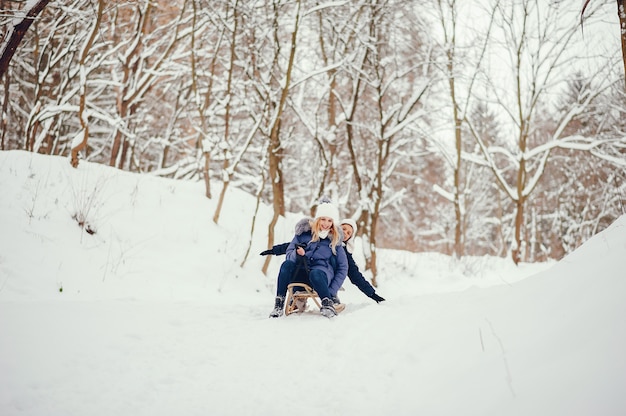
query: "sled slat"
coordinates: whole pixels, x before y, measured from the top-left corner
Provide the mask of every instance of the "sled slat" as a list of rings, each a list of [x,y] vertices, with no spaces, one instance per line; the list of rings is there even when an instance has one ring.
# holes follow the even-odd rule
[[[293,283],[288,285],[287,295],[285,303],[285,315],[289,315],[293,313],[301,313],[305,311],[297,309],[296,301],[299,300],[305,301],[310,298],[314,301],[318,308],[321,308],[321,304],[319,298],[319,296],[315,290],[308,285],[303,283]],[[335,310],[339,313],[345,309],[345,304],[335,304]]]

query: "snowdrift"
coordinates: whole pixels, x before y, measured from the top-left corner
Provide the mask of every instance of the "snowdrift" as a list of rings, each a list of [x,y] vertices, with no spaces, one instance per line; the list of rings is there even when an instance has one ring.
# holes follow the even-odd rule
[[[388,301],[376,305],[348,283],[340,296],[349,307],[338,317],[330,321],[313,313],[268,320],[280,258],[274,259],[267,277],[258,272],[264,259],[257,254],[266,246],[265,229],[252,230],[255,200],[236,189],[230,189],[219,225],[211,221],[216,201],[205,198],[203,185],[133,174],[83,162],[77,171],[63,158],[13,151],[0,154],[0,414],[5,415],[199,415],[353,415],[610,415],[626,415],[626,280],[626,215],[558,263],[515,267],[507,259],[479,258],[457,263],[442,255],[380,250],[379,291]],[[292,213],[279,224],[278,234],[287,242],[301,213]],[[266,225],[270,209],[260,206],[256,223]]]

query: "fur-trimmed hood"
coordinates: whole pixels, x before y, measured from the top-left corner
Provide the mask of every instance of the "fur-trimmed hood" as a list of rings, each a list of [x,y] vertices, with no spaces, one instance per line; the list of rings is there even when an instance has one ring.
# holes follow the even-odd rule
[[[305,217],[298,221],[298,222],[295,227],[295,234],[298,235],[302,235],[303,233],[311,231],[311,225],[313,221],[313,219],[309,217]]]

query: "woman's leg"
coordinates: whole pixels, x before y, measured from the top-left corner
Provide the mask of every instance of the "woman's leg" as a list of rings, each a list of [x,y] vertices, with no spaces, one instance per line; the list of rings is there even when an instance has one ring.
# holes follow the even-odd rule
[[[325,271],[315,269],[310,271],[309,275],[309,279],[314,289],[322,300],[325,298],[330,298],[330,294],[328,286],[328,281]]]
[[[287,286],[291,281],[294,270],[296,265],[293,261],[285,260],[281,265],[278,277],[277,288],[274,309],[271,311],[269,316],[272,318],[276,318],[282,316],[284,308],[285,298],[287,291]]]
[[[280,270],[278,276],[277,289],[276,293],[277,297],[285,297],[287,292],[287,288],[291,281],[296,264],[295,262],[289,260],[285,260],[281,265]]]
[[[309,278],[313,286],[321,300],[321,306],[320,313],[327,318],[331,318],[337,315],[337,313],[334,307],[329,290],[328,285],[328,280],[326,276],[326,273],[320,270],[312,270],[310,273]]]

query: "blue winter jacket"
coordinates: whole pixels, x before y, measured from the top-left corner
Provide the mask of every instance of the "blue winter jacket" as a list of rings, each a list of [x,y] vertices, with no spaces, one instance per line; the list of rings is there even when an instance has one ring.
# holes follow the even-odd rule
[[[375,288],[369,283],[360,271],[352,255],[343,244],[342,249],[346,252],[348,264],[348,269],[347,276],[352,284],[356,285],[359,290],[369,297],[375,292]],[[284,244],[274,245],[272,249],[272,255],[284,255],[290,243],[282,243]]]
[[[285,259],[296,262],[298,255],[296,252],[297,245],[305,244],[305,256],[309,270],[321,270],[327,275],[329,290],[331,295],[336,297],[338,291],[341,287],[347,275],[348,269],[348,262],[345,250],[339,244],[336,248],[337,255],[332,253],[331,242],[330,238],[322,239],[316,242],[311,242],[312,236],[311,231],[305,231],[300,234],[296,234],[287,248]]]

